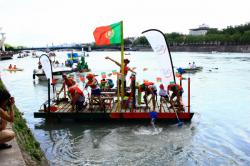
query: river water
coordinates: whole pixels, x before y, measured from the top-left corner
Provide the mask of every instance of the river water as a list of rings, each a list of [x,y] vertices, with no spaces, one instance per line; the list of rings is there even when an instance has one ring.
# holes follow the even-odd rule
[[[16,104],[21,111],[24,112],[24,116],[35,137],[39,142],[51,165],[151,165],[245,165],[250,165],[250,129],[249,125],[250,115],[249,109],[250,97],[249,98],[250,90],[249,78],[250,68],[250,54],[232,53],[217,53],[213,54],[199,53],[181,53],[173,52],[172,56],[175,67],[186,66],[190,62],[195,61],[198,66],[203,66],[203,70],[194,74],[184,75],[191,78],[191,111],[196,112],[190,124],[184,124],[181,128],[174,125],[155,124],[155,128],[150,125],[114,124],[92,124],[76,123],[71,121],[59,123],[47,123],[42,119],[33,119],[33,112],[38,110],[47,97],[47,83],[36,80],[33,82],[32,75],[33,69],[37,67],[38,59],[34,59],[30,57],[19,59],[15,58],[12,60],[0,61],[0,65],[1,77],[7,87],[16,100]],[[130,52],[132,54],[125,56],[131,60],[130,67],[135,66],[139,80],[148,79],[152,79],[154,74],[157,70],[157,63],[155,63],[155,56],[150,52]],[[90,56],[86,59],[91,69],[96,73],[107,71],[107,73],[118,68],[112,63],[104,59],[105,56],[110,56],[119,60],[119,52],[89,52]],[[25,70],[22,72],[9,72],[2,70],[12,63]],[[62,62],[65,60],[66,52],[58,52],[57,59]],[[147,67],[147,71],[142,69]]]

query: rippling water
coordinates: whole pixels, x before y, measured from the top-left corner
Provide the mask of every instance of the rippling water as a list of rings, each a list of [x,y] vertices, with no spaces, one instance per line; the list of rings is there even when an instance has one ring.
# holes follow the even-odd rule
[[[32,77],[32,70],[37,67],[37,59],[33,59],[29,57],[4,61],[0,61],[0,66],[1,76],[5,84],[12,94],[16,99],[16,104],[24,114],[29,126],[40,143],[51,165],[167,165],[250,165],[250,129],[249,125],[250,115],[249,111],[250,95],[249,75],[250,71],[250,54],[230,53],[204,54],[206,53],[172,53],[174,66],[187,66],[188,63],[195,61],[197,65],[203,66],[203,71],[195,74],[189,75],[191,78],[191,109],[195,114],[190,124],[185,124],[180,128],[175,125],[162,125],[156,124],[155,127],[149,125],[115,124],[92,124],[76,123],[71,121],[59,123],[46,123],[41,119],[33,119],[33,112],[38,110],[47,97],[47,84],[36,80],[33,84]],[[147,72],[142,72],[142,68],[150,66],[154,61],[154,57],[153,53],[147,52],[132,52],[127,56],[131,61],[130,66],[136,66],[138,75],[145,75],[141,79],[150,79],[153,75],[152,71],[156,71],[156,68],[151,69]],[[90,66],[94,72],[111,71],[115,68],[114,64],[108,62],[103,57],[108,55],[113,57],[119,59],[119,52],[91,52],[89,57],[86,59]],[[10,73],[2,70],[11,63],[16,65],[21,68],[25,68],[23,72]],[[58,55],[60,61],[65,61],[65,53],[59,52]]]

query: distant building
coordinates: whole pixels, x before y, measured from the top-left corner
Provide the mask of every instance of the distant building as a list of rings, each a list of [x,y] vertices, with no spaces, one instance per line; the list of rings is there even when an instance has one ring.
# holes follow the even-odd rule
[[[2,28],[0,26],[0,50],[5,51],[4,40],[5,42],[6,36],[5,38],[5,33],[1,32]]]
[[[206,35],[207,31],[212,28],[209,28],[209,26],[205,24],[203,24],[198,27],[200,28],[190,29],[189,34],[190,35],[196,36],[201,35]]]

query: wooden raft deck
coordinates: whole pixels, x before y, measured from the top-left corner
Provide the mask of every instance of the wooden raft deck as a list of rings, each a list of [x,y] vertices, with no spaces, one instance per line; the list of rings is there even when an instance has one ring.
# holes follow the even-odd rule
[[[150,113],[150,109],[145,109],[144,105],[137,106],[137,109],[130,109],[130,108],[118,110],[117,103],[111,98],[107,97],[103,98],[105,103],[105,109],[101,109],[98,103],[93,104],[92,108],[89,107],[89,103],[86,107],[79,111],[71,111],[72,107],[69,101],[65,101],[58,103],[53,103],[51,107],[57,107],[56,111],[47,112],[43,109],[38,111],[34,113],[34,118],[57,119],[57,120],[70,119],[84,121],[88,121],[101,122],[105,121],[131,122],[131,121],[138,122],[148,122],[151,120]],[[163,104],[161,108],[159,102],[156,107],[157,117],[157,122],[174,123],[178,122],[176,116],[176,114],[173,109],[168,110],[167,105]],[[190,113],[183,111],[178,113],[178,116],[181,121],[188,122],[192,119],[194,113]],[[149,104],[150,108],[153,107]]]

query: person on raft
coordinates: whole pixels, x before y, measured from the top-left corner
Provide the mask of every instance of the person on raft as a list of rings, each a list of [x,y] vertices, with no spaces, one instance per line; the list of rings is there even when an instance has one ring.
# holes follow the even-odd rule
[[[171,104],[170,108],[174,108],[174,100],[173,100],[176,96],[176,101],[179,109],[177,110],[181,111],[183,110],[183,106],[182,97],[183,91],[184,93],[182,86],[178,85],[179,84],[171,83],[173,84],[169,84],[167,88],[167,91],[168,95],[170,90],[172,93],[170,97],[170,106]]]
[[[75,110],[76,110],[76,112],[82,111],[82,110],[84,106],[85,99],[83,91],[77,86],[71,86],[69,89],[69,93],[71,97],[72,111]]]
[[[100,104],[100,108],[103,108],[103,104],[101,98],[101,90],[99,86],[98,82],[94,75],[94,74],[89,73],[86,77],[88,81],[87,82],[85,86],[85,89],[86,91],[89,86],[91,89],[90,105],[91,106],[92,106],[94,98],[95,97],[97,97],[99,101]]]
[[[114,87],[114,84],[112,79],[105,79],[105,78],[101,80],[100,87],[102,91],[108,91]]]
[[[130,62],[130,60],[126,59],[124,59],[124,93],[126,90],[126,77],[128,73],[128,71],[132,72],[132,73],[136,74],[136,72],[130,68],[129,69],[128,65]],[[111,58],[107,56],[107,57],[104,58],[110,60],[113,62],[121,68],[121,63],[118,62]],[[121,78],[119,78],[119,87],[121,87]],[[120,71],[122,74],[122,69]]]
[[[153,111],[155,111],[156,104],[157,98],[157,89],[153,82],[144,82],[143,84],[139,85],[138,90],[141,92],[145,92],[144,96],[143,96],[145,104],[146,104],[146,109],[150,108],[148,106],[148,102],[147,97],[150,95],[152,95],[151,100],[152,98],[153,106]]]
[[[164,100],[168,102],[169,101],[169,97],[167,93],[167,90],[164,89],[164,85],[162,84],[160,84],[159,89],[160,87],[159,94],[161,98],[160,99],[161,101]]]
[[[13,69],[15,69],[16,71],[17,68],[15,64],[13,67]]]
[[[76,83],[72,78],[68,78],[66,74],[62,74],[63,82],[61,89],[60,89],[58,93],[57,91],[57,96],[61,95],[60,94],[65,88],[67,85],[68,91],[70,87],[76,85]],[[66,92],[64,95],[64,98],[66,98]]]

